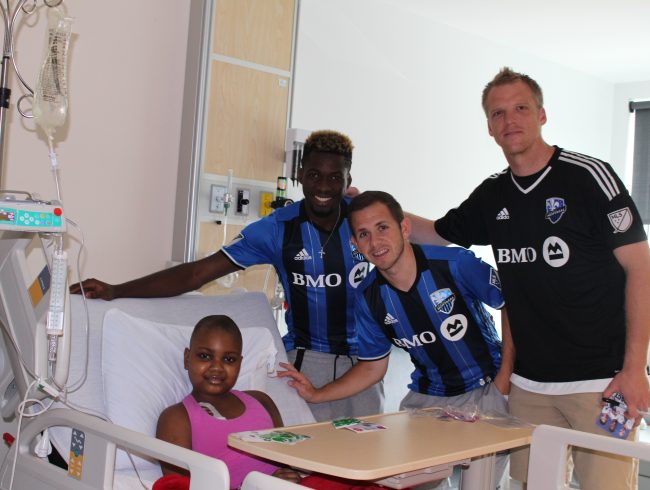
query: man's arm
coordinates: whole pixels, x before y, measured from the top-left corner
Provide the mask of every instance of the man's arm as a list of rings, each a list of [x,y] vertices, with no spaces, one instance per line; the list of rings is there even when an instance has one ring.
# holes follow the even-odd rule
[[[445,246],[451,243],[440,236],[435,229],[435,221],[431,220],[409,213],[405,213],[405,216],[409,218],[411,222],[411,228],[410,241],[414,243],[423,244],[428,244]]]
[[[410,242],[421,244],[428,244],[445,246],[451,243],[440,236],[437,233],[434,226],[435,221],[431,220],[406,212],[405,211],[404,215],[410,219],[412,227],[410,237]],[[353,198],[361,193],[357,187],[351,186],[346,190],[346,196]]]
[[[167,269],[118,285],[108,284],[93,278],[82,282],[86,298],[96,298],[110,300],[122,297],[165,297],[174,296],[197,289],[206,283],[241,269],[231,262],[223,252],[219,252],[198,261],[186,263]],[[70,286],[70,292],[74,294],[81,294],[81,285],[77,283]]]
[[[290,378],[288,385],[296,389],[302,398],[311,403],[319,403],[346,398],[358,393],[378,382],[383,378],[387,370],[389,359],[389,355],[381,359],[373,361],[360,361],[339,378],[319,388],[315,388],[304,374],[296,370],[293,365],[286,363],[280,363],[280,366],[286,369],[286,371],[278,371],[278,376]]]
[[[640,421],[638,410],[647,411],[650,404],[650,390],[646,368],[648,360],[648,345],[650,337],[650,250],[646,241],[615,248],[614,254],[626,273],[625,301],[626,319],[626,344],[623,368],[614,378],[603,394],[606,398],[616,391],[622,393],[628,406],[628,412],[630,416]]]
[[[510,390],[510,378],[514,369],[515,349],[511,334],[508,314],[506,308],[502,308],[501,311],[502,348],[501,356],[502,356],[500,369],[495,378],[494,382],[496,386],[503,395],[508,395]]]

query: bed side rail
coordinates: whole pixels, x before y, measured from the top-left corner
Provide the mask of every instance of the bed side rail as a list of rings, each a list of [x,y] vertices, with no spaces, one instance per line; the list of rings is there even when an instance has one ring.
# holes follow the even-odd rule
[[[30,420],[21,432],[13,488],[17,490],[38,488],[63,490],[112,489],[116,446],[139,456],[145,456],[164,461],[189,470],[191,474],[191,490],[208,489],[214,490],[229,489],[229,475],[226,465],[221,461],[113,424],[87,414],[68,409],[53,409]],[[81,477],[69,476],[70,472],[55,466],[33,454],[33,442],[38,434],[49,427],[69,427],[84,434],[77,433],[77,442],[84,448],[71,461],[70,467]],[[11,469],[7,469],[2,480],[3,488],[8,488]],[[76,465],[81,460],[82,466]]]

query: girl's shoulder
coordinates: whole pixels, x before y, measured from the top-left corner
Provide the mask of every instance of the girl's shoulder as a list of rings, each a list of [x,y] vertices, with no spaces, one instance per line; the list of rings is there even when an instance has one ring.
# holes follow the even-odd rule
[[[270,416],[274,423],[276,427],[282,426],[282,420],[277,407],[271,397],[267,394],[261,391],[255,390],[248,390],[243,392],[256,400],[263,406]]]
[[[168,420],[188,419],[188,414],[186,409],[182,401],[164,409],[159,416],[159,420],[163,419]]]
[[[243,393],[255,399],[259,402],[266,407],[269,403],[274,404],[272,400],[269,395],[264,392],[257,390],[244,390],[237,393]]]

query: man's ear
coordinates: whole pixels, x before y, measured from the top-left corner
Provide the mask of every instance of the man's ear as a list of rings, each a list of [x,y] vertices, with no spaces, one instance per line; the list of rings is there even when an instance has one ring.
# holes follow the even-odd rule
[[[184,366],[185,370],[188,370],[189,366],[189,358],[190,352],[188,348],[185,348],[184,351]]]
[[[491,129],[490,125],[489,120],[485,121],[487,122],[488,132],[491,137],[495,136],[494,135]]]
[[[347,181],[346,189],[348,189],[351,185],[352,181],[352,177],[348,170]]]
[[[540,125],[544,125],[547,121],[547,118],[546,113],[544,107],[540,108]]]
[[[404,217],[400,225],[403,237],[406,240],[408,240],[410,236],[411,232],[412,225],[411,221],[408,217]]]

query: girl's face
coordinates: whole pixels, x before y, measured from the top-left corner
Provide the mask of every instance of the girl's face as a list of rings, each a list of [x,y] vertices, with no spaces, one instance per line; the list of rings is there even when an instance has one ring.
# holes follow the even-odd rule
[[[228,393],[235,384],[241,367],[242,357],[241,353],[242,347],[240,341],[229,333],[219,329],[201,328],[195,335],[189,349],[185,349],[184,358],[185,367],[188,371],[189,378],[193,388],[193,393],[198,401],[207,401],[197,399],[218,396]]]

